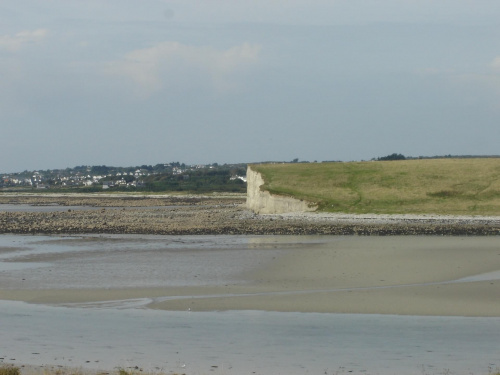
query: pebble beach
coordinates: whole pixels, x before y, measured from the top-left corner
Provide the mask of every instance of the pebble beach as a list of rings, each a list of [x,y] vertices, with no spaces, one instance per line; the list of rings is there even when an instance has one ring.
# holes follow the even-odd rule
[[[243,195],[180,196],[84,195],[63,195],[42,194],[38,195],[0,195],[0,233],[27,234],[76,234],[81,233],[190,235],[227,234],[294,235],[322,234],[329,235],[500,235],[500,217],[467,216],[413,215],[363,215],[328,213],[302,213],[257,215],[247,209]],[[42,208],[43,210],[20,210],[27,205]],[[10,210],[1,209],[6,206],[14,208]]]

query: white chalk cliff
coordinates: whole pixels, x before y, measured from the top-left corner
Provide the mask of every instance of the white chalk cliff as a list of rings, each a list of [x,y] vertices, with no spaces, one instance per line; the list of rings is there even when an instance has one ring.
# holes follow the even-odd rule
[[[261,190],[261,186],[265,183],[260,173],[253,170],[248,165],[247,172],[247,208],[259,214],[276,214],[294,212],[298,212],[315,211],[317,207],[309,202],[289,197],[271,194],[267,191]]]

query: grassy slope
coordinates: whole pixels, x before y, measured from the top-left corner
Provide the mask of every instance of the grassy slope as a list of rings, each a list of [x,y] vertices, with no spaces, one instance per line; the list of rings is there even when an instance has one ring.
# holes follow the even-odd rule
[[[491,158],[487,159],[436,159],[372,162],[326,163],[282,164],[262,164],[252,165],[253,169],[261,173],[265,181],[264,189],[276,194],[288,195],[318,203],[321,211],[360,213],[428,213],[484,215],[500,215],[500,159]]]

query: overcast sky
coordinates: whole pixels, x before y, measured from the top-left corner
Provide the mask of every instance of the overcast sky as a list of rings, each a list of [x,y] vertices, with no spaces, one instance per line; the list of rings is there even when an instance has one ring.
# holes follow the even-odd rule
[[[189,164],[305,160],[366,160],[396,152],[409,156],[457,154],[500,154],[500,0],[55,0],[0,0],[0,173],[91,165],[130,166],[178,161]]]

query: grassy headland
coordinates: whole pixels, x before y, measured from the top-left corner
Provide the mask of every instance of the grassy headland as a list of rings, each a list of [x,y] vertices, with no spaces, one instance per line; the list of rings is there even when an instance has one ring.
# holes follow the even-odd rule
[[[252,169],[261,173],[265,182],[262,188],[274,194],[291,196],[317,203],[320,211],[335,212],[361,213],[420,214],[424,213],[462,215],[500,215],[500,158],[478,158],[476,159],[435,159],[388,161],[319,163],[263,164],[251,165]]]

